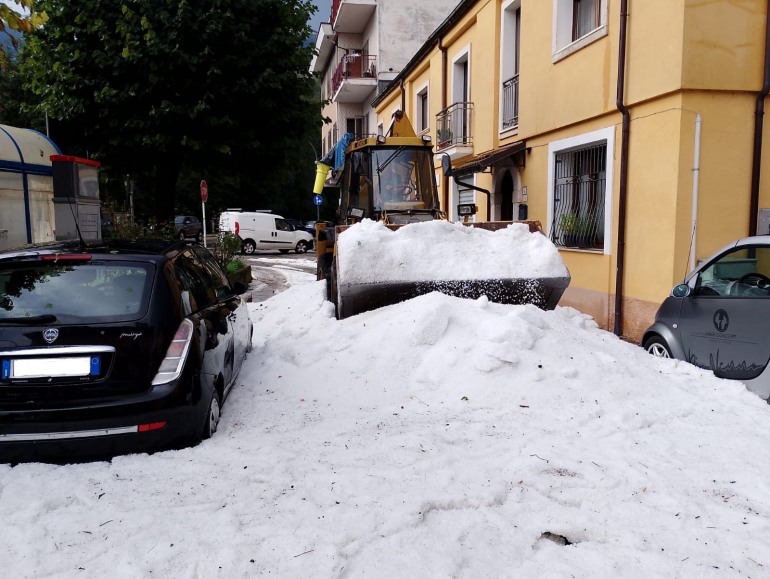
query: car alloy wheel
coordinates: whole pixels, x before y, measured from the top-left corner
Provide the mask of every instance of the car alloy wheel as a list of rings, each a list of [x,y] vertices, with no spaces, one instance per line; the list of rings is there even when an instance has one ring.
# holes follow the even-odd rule
[[[644,348],[647,352],[656,357],[667,358],[671,358],[672,356],[669,347],[663,339],[657,336],[655,336],[648,339],[644,344]]]
[[[302,240],[300,240],[297,244],[295,250],[297,254],[305,253],[308,249],[308,245],[306,241]]]
[[[220,405],[219,394],[216,389],[214,389],[209,406],[206,423],[204,427],[202,438],[203,440],[210,438],[216,432],[221,416],[221,409]]]
[[[248,241],[244,241],[242,247],[243,253],[250,255],[254,253],[256,248],[254,242],[250,240],[246,240]]]

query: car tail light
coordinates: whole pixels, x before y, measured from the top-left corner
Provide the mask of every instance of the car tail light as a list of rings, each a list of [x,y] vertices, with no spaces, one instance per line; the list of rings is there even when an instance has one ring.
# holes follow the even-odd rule
[[[137,428],[137,432],[147,432],[162,429],[167,425],[167,421],[159,421],[161,422],[156,422],[143,424],[139,424]]]
[[[167,350],[166,355],[163,360],[157,373],[152,382],[153,386],[169,383],[177,379],[181,373],[188,354],[193,334],[193,323],[186,318],[180,325],[175,334]]]
[[[236,237],[237,236],[239,235],[239,229],[240,229],[238,221],[235,221],[234,229]]]

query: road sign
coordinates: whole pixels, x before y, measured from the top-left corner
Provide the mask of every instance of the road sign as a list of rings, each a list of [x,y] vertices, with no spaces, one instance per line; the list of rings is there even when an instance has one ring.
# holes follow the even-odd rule
[[[201,198],[203,203],[207,202],[208,198],[208,189],[207,184],[205,180],[201,180],[200,186]]]
[[[320,206],[322,204],[323,200],[322,196],[317,194],[313,196],[313,202],[316,206]]]

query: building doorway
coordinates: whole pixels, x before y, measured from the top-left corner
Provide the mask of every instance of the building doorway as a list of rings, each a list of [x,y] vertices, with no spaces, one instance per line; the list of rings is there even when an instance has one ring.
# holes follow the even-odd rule
[[[513,221],[514,205],[513,199],[514,187],[513,179],[509,170],[505,170],[500,186],[500,221]]]

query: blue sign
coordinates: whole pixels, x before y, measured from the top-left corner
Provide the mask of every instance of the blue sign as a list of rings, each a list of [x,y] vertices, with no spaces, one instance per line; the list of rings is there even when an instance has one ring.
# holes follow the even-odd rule
[[[313,201],[314,205],[319,206],[321,205],[323,201],[323,197],[320,195],[316,194],[315,196],[314,194]]]

